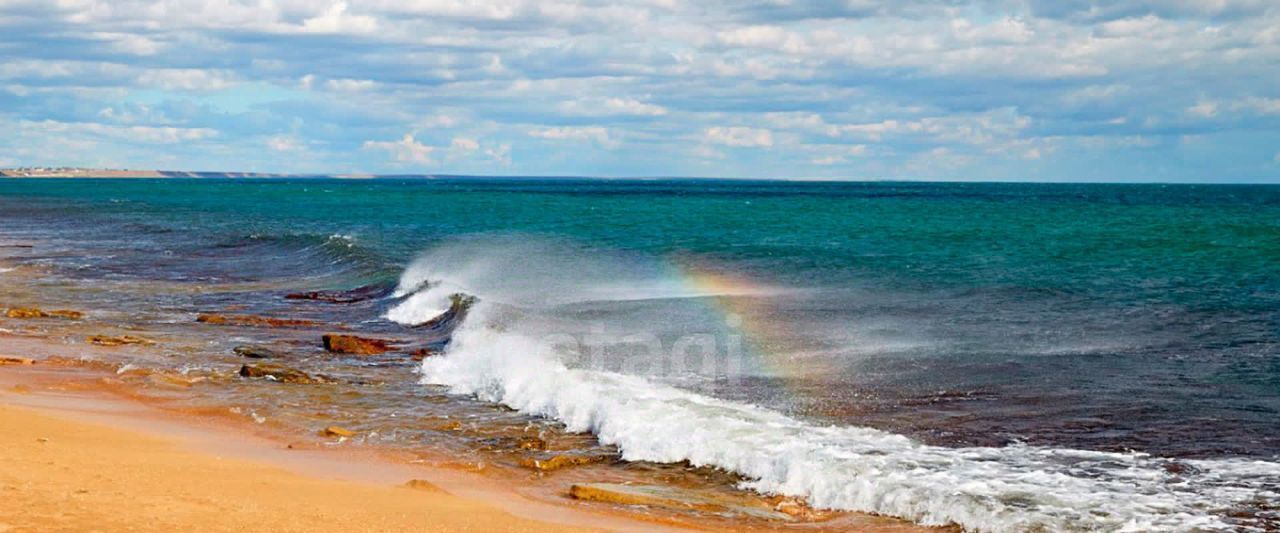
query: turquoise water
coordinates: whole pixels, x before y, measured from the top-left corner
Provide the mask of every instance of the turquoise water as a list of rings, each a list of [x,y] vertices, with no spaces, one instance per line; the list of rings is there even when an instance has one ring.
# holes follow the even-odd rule
[[[645,378],[647,382],[776,413],[809,425],[876,428],[946,450],[1022,446],[1148,454],[1192,460],[1247,458],[1274,461],[1280,452],[1280,190],[1277,186],[820,183],[710,181],[482,180],[167,180],[0,180],[0,235],[54,242],[65,252],[31,259],[83,278],[266,283],[282,287],[345,288],[376,281],[441,283],[503,307],[502,327],[536,335],[653,335],[664,350],[698,333],[713,339],[709,364],[675,365],[676,357],[615,342],[591,358],[563,352],[555,364]],[[431,316],[439,305],[425,296],[360,319],[373,332]],[[510,384],[472,368],[426,366],[425,377],[466,390]],[[553,417],[566,417],[566,402],[490,394],[491,399]],[[265,290],[242,297],[260,310],[278,309],[278,291]],[[722,281],[706,290],[705,277]]]

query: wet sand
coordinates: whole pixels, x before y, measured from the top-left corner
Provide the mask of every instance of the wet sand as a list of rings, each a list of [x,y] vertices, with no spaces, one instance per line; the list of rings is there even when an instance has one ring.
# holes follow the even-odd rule
[[[452,473],[381,462],[360,454],[325,450],[293,450],[272,441],[246,435],[85,390],[57,386],[33,367],[0,366],[0,428],[0,493],[0,531],[170,531],[181,530],[234,531],[412,531],[650,530],[662,525],[526,501],[495,486]]]

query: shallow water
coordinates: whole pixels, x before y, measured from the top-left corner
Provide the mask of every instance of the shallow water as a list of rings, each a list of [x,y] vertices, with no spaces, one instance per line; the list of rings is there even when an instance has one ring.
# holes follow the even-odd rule
[[[4,266],[38,271],[38,283],[7,299],[91,311],[91,325],[34,325],[73,341],[103,323],[163,338],[159,357],[143,356],[137,366],[167,366],[207,377],[208,394],[182,401],[241,405],[246,415],[303,428],[342,418],[388,442],[453,447],[459,454],[503,447],[512,427],[531,427],[577,452],[659,462],[690,461],[739,473],[752,488],[807,497],[820,506],[882,512],[932,523],[956,522],[977,529],[1273,526],[1280,473],[1280,243],[1280,187],[1242,186],[759,183],[749,182],[202,180],[0,181],[0,237],[37,246],[10,250]],[[410,326],[440,314],[456,292],[481,299],[443,354],[419,364],[405,356],[334,357],[315,342],[320,329],[230,328],[193,323],[197,312],[232,312],[314,320],[369,335],[418,340],[426,334]],[[230,348],[259,343],[289,353],[289,363],[342,382],[323,389],[271,387],[233,377],[242,360]],[[354,287],[375,282],[398,282],[400,295],[350,305],[285,299],[289,291]],[[553,422],[598,435],[599,441],[572,436]]]

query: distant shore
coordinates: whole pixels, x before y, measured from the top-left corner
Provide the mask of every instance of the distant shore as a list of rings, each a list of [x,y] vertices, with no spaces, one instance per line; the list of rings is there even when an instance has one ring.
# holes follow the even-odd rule
[[[8,178],[256,178],[311,177],[302,175],[247,172],[220,172],[135,169],[120,169],[65,167],[23,167],[17,168],[0,169],[0,176]],[[351,175],[338,177],[367,177],[369,176]]]

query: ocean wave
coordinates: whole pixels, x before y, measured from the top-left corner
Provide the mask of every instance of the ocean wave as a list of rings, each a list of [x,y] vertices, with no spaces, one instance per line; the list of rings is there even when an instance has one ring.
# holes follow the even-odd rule
[[[816,507],[887,514],[931,525],[955,523],[976,531],[1074,530],[1173,531],[1248,529],[1248,518],[1228,519],[1231,512],[1264,502],[1280,501],[1280,462],[1226,459],[1173,461],[1138,453],[1115,453],[1027,446],[950,448],[925,445],[899,435],[863,427],[818,426],[754,406],[716,399],[652,382],[642,377],[565,366],[550,346],[519,332],[492,327],[494,308],[481,302],[453,339],[445,356],[423,361],[422,382],[448,386],[452,390],[562,422],[572,431],[590,431],[604,443],[618,446],[625,460],[714,466],[748,477],[743,487],[765,493],[805,497]]]
[[[346,285],[380,281],[392,272],[392,262],[352,234],[309,232],[289,232],[285,233],[256,233],[235,236],[217,244],[216,248],[235,251],[234,256],[256,264],[245,268],[251,271],[288,271],[296,278],[316,278],[325,284]]]

